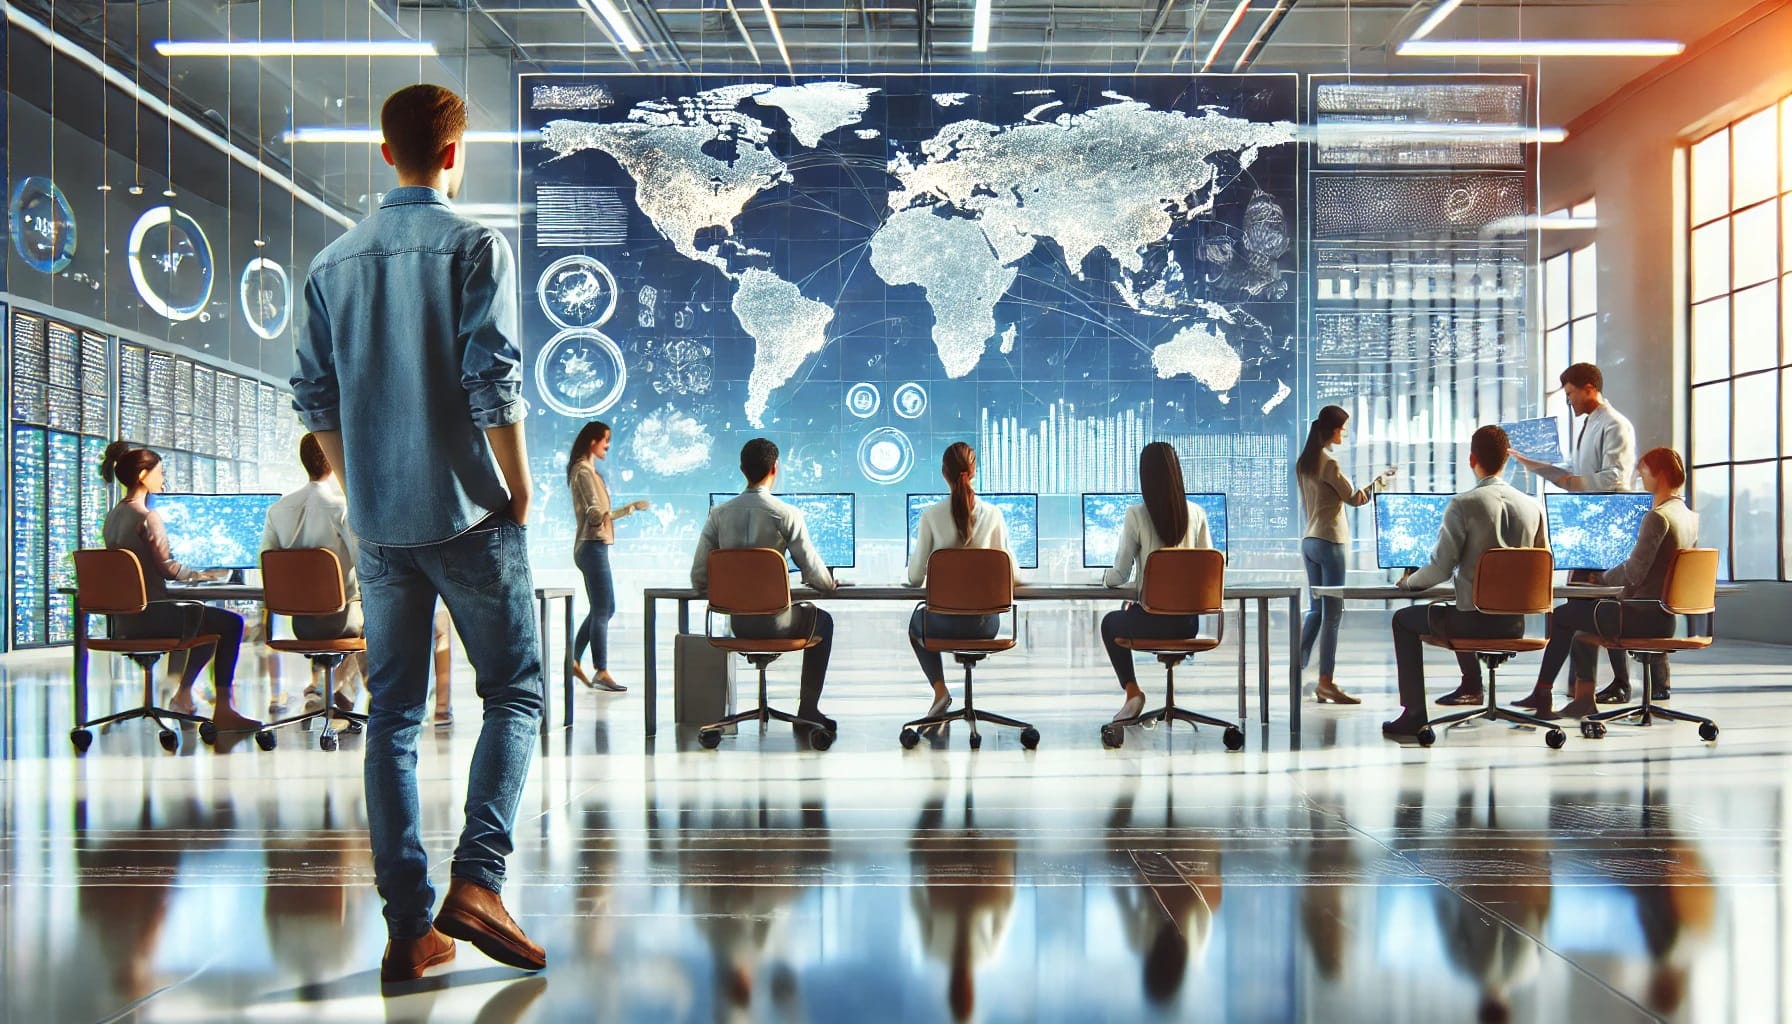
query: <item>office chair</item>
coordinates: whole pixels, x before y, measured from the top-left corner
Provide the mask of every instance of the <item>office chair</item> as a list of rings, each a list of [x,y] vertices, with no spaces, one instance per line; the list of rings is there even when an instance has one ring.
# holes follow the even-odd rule
[[[1553,606],[1553,557],[1547,548],[1497,548],[1486,551],[1477,563],[1473,593],[1475,608],[1488,615],[1544,615],[1546,635]],[[1547,647],[1547,635],[1499,639],[1455,638],[1434,634],[1425,636],[1424,643],[1455,652],[1475,654],[1486,670],[1486,705],[1433,720],[1416,735],[1420,745],[1429,746],[1436,740],[1435,727],[1450,727],[1471,720],[1485,718],[1544,729],[1546,744],[1556,750],[1565,745],[1566,733],[1548,720],[1497,705],[1496,668],[1520,653],[1539,651]]]
[[[1040,737],[1033,725],[975,708],[973,686],[973,667],[989,655],[1016,647],[1013,590],[1014,568],[1010,555],[1005,550],[978,548],[948,548],[935,551],[928,560],[926,598],[916,606],[922,610],[920,642],[925,650],[950,655],[964,668],[964,699],[960,709],[911,721],[903,727],[899,739],[905,750],[918,745],[921,730],[964,720],[970,727],[969,746],[976,751],[983,741],[977,725],[982,722],[1018,729],[1020,742],[1026,750],[1036,749]],[[927,614],[966,616],[1010,615],[1010,636],[990,638],[929,638],[925,633]]]
[[[1622,629],[1623,601],[1612,599],[1599,600],[1595,608],[1596,635],[1585,635],[1576,642],[1591,642],[1604,649],[1626,652],[1642,666],[1644,685],[1640,704],[1594,714],[1582,721],[1582,734],[1588,738],[1603,738],[1607,722],[1637,719],[1637,726],[1649,726],[1655,717],[1698,723],[1701,740],[1715,741],[1720,730],[1714,720],[1652,703],[1654,655],[1666,656],[1674,652],[1706,649],[1713,643],[1716,584],[1719,558],[1717,549],[1694,548],[1675,551],[1664,579],[1661,607],[1672,615],[1690,617],[1697,616],[1707,616],[1705,636],[1654,638],[1625,637]]]
[[[1109,748],[1122,747],[1126,726],[1163,722],[1168,729],[1174,721],[1210,725],[1223,729],[1222,739],[1226,749],[1236,751],[1244,745],[1244,734],[1238,724],[1185,709],[1175,704],[1174,667],[1196,654],[1215,650],[1223,641],[1225,557],[1216,549],[1166,548],[1153,552],[1146,561],[1141,580],[1139,607],[1148,614],[1171,616],[1216,616],[1219,624],[1217,635],[1167,639],[1118,637],[1115,642],[1125,650],[1155,655],[1166,671],[1166,705],[1136,716],[1104,724],[1101,728],[1102,743]]]
[[[347,601],[340,563],[333,551],[321,548],[266,550],[261,556],[265,605],[271,616],[314,616],[338,614],[346,608]],[[320,718],[324,721],[318,744],[323,751],[335,751],[339,740],[331,726],[334,720],[347,721],[351,732],[361,732],[367,716],[336,707],[335,672],[348,655],[366,652],[364,637],[317,640],[275,639],[270,635],[265,644],[273,650],[301,655],[323,669],[325,684],[323,708],[267,723],[256,735],[259,743],[265,735],[271,748],[274,729]]]
[[[89,639],[88,650],[125,655],[143,670],[143,702],[139,707],[77,724],[69,736],[77,752],[84,754],[92,744],[93,728],[146,717],[158,724],[160,745],[171,754],[179,749],[179,736],[164,720],[210,725],[206,717],[155,706],[154,667],[164,654],[213,647],[219,642],[219,635],[197,633],[202,603],[172,600],[156,603],[180,608],[187,615],[182,635],[174,637],[113,638]],[[120,549],[87,549],[73,552],[80,613],[122,617],[140,614],[150,607],[141,565],[133,552]]]
[[[823,724],[770,707],[767,694],[767,669],[781,655],[807,650],[820,642],[812,631],[807,637],[779,638],[746,638],[715,635],[713,628],[715,616],[776,616],[792,608],[784,554],[769,548],[716,549],[708,555],[709,589],[706,616],[706,639],[715,648],[744,656],[758,671],[758,698],[757,707],[700,727],[697,740],[706,750],[719,747],[725,728],[745,722],[758,721],[763,735],[767,723],[772,720],[808,726],[810,747],[820,752],[830,748],[836,736]]]

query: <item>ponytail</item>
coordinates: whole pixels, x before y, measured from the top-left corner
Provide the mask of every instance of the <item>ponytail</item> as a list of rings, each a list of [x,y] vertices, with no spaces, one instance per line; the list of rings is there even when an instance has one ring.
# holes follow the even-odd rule
[[[157,454],[147,448],[133,448],[127,441],[119,440],[108,445],[102,458],[100,470],[103,479],[109,483],[116,482],[128,491],[138,485],[142,476],[160,464],[161,460]]]
[[[976,455],[974,449],[966,442],[957,442],[946,448],[942,458],[942,471],[951,490],[951,508],[960,546],[968,543],[971,535],[971,523],[976,497],[972,482],[976,467]]]

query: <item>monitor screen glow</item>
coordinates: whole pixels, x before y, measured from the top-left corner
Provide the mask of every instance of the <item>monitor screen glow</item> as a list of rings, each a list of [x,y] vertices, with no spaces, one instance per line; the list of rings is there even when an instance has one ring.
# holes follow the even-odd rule
[[[856,494],[844,493],[773,493],[775,497],[801,511],[812,543],[826,566],[831,569],[854,568],[856,563]],[[737,497],[734,493],[711,492],[708,500],[712,507]],[[787,557],[787,568],[793,572],[798,571],[794,561]]]
[[[1653,507],[1653,496],[1648,493],[1576,493],[1552,492],[1545,495],[1549,540],[1557,569],[1603,571],[1616,567],[1630,556],[1643,520]]]
[[[258,567],[260,549],[268,512],[280,496],[273,494],[186,494],[164,493],[150,496],[149,505],[163,519],[173,559],[184,566],[197,569],[252,569]]]
[[[1034,569],[1038,567],[1039,554],[1038,537],[1038,495],[1033,493],[991,493],[977,495],[977,501],[986,502],[1002,512],[1009,535],[1010,549],[1018,569]],[[921,515],[929,507],[948,498],[946,493],[911,494],[907,494],[907,551],[912,556],[919,529]]]
[[[1138,494],[1085,493],[1082,497],[1083,564],[1085,568],[1111,568],[1117,556],[1120,535],[1127,511],[1142,500]],[[1213,547],[1223,553],[1227,551],[1228,530],[1226,496],[1221,493],[1189,493],[1186,498],[1205,512]]]
[[[1411,494],[1385,493],[1375,495],[1375,517],[1378,567],[1385,569],[1421,568],[1428,564],[1435,549],[1446,509],[1454,495]]]

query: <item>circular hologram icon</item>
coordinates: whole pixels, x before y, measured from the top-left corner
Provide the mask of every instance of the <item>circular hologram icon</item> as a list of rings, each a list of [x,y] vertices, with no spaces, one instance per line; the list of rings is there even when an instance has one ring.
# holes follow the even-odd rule
[[[914,448],[908,436],[897,428],[885,426],[871,431],[860,442],[857,454],[860,471],[871,482],[881,484],[895,484],[906,478],[914,465]]]
[[[9,201],[9,222],[15,249],[32,269],[45,273],[58,273],[67,267],[76,252],[77,230],[75,217],[65,195],[50,178],[29,175],[18,182]]]
[[[245,267],[239,283],[240,304],[248,326],[259,337],[265,340],[274,340],[284,332],[290,320],[291,302],[290,278],[282,266],[268,258],[256,258]]]
[[[552,338],[537,357],[535,369],[537,387],[544,401],[557,412],[570,417],[588,417],[606,411],[618,402],[628,379],[622,352],[614,341],[600,332],[589,329],[569,329]]]
[[[881,393],[875,384],[864,382],[853,384],[848,390],[846,396],[846,408],[853,416],[863,419],[874,415],[881,404]]]
[[[892,407],[898,416],[911,420],[916,419],[925,413],[928,405],[928,395],[922,385],[914,382],[905,382],[897,387],[892,396]]]
[[[169,320],[186,321],[199,315],[209,300],[214,280],[213,254],[202,228],[192,217],[163,204],[146,211],[131,228],[128,245],[128,268],[138,294],[149,307]]]
[[[618,288],[614,275],[603,263],[587,255],[577,254],[556,260],[544,270],[538,281],[538,298],[545,315],[560,329],[596,328],[607,322],[614,313],[618,302]]]

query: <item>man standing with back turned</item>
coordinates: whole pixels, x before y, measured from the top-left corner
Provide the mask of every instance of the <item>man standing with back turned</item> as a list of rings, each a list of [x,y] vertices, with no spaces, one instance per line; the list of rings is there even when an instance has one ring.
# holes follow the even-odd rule
[[[404,982],[454,958],[454,938],[465,939],[500,963],[532,971],[545,967],[545,954],[512,920],[500,898],[514,819],[543,709],[543,684],[524,531],[532,490],[525,452],[513,256],[502,236],[453,213],[446,200],[458,194],[464,171],[465,104],[456,94],[435,85],[412,85],[393,94],[382,107],[383,153],[402,186],[385,194],[378,210],[316,256],[308,276],[293,386],[296,410],[341,473],[356,536],[368,655],[369,716],[364,759],[370,837],[389,936],[381,981]],[[469,770],[464,826],[452,863],[450,889],[431,926],[434,897],[421,838],[416,748],[425,712],[434,607],[439,595],[458,624],[484,706],[483,726]]]

